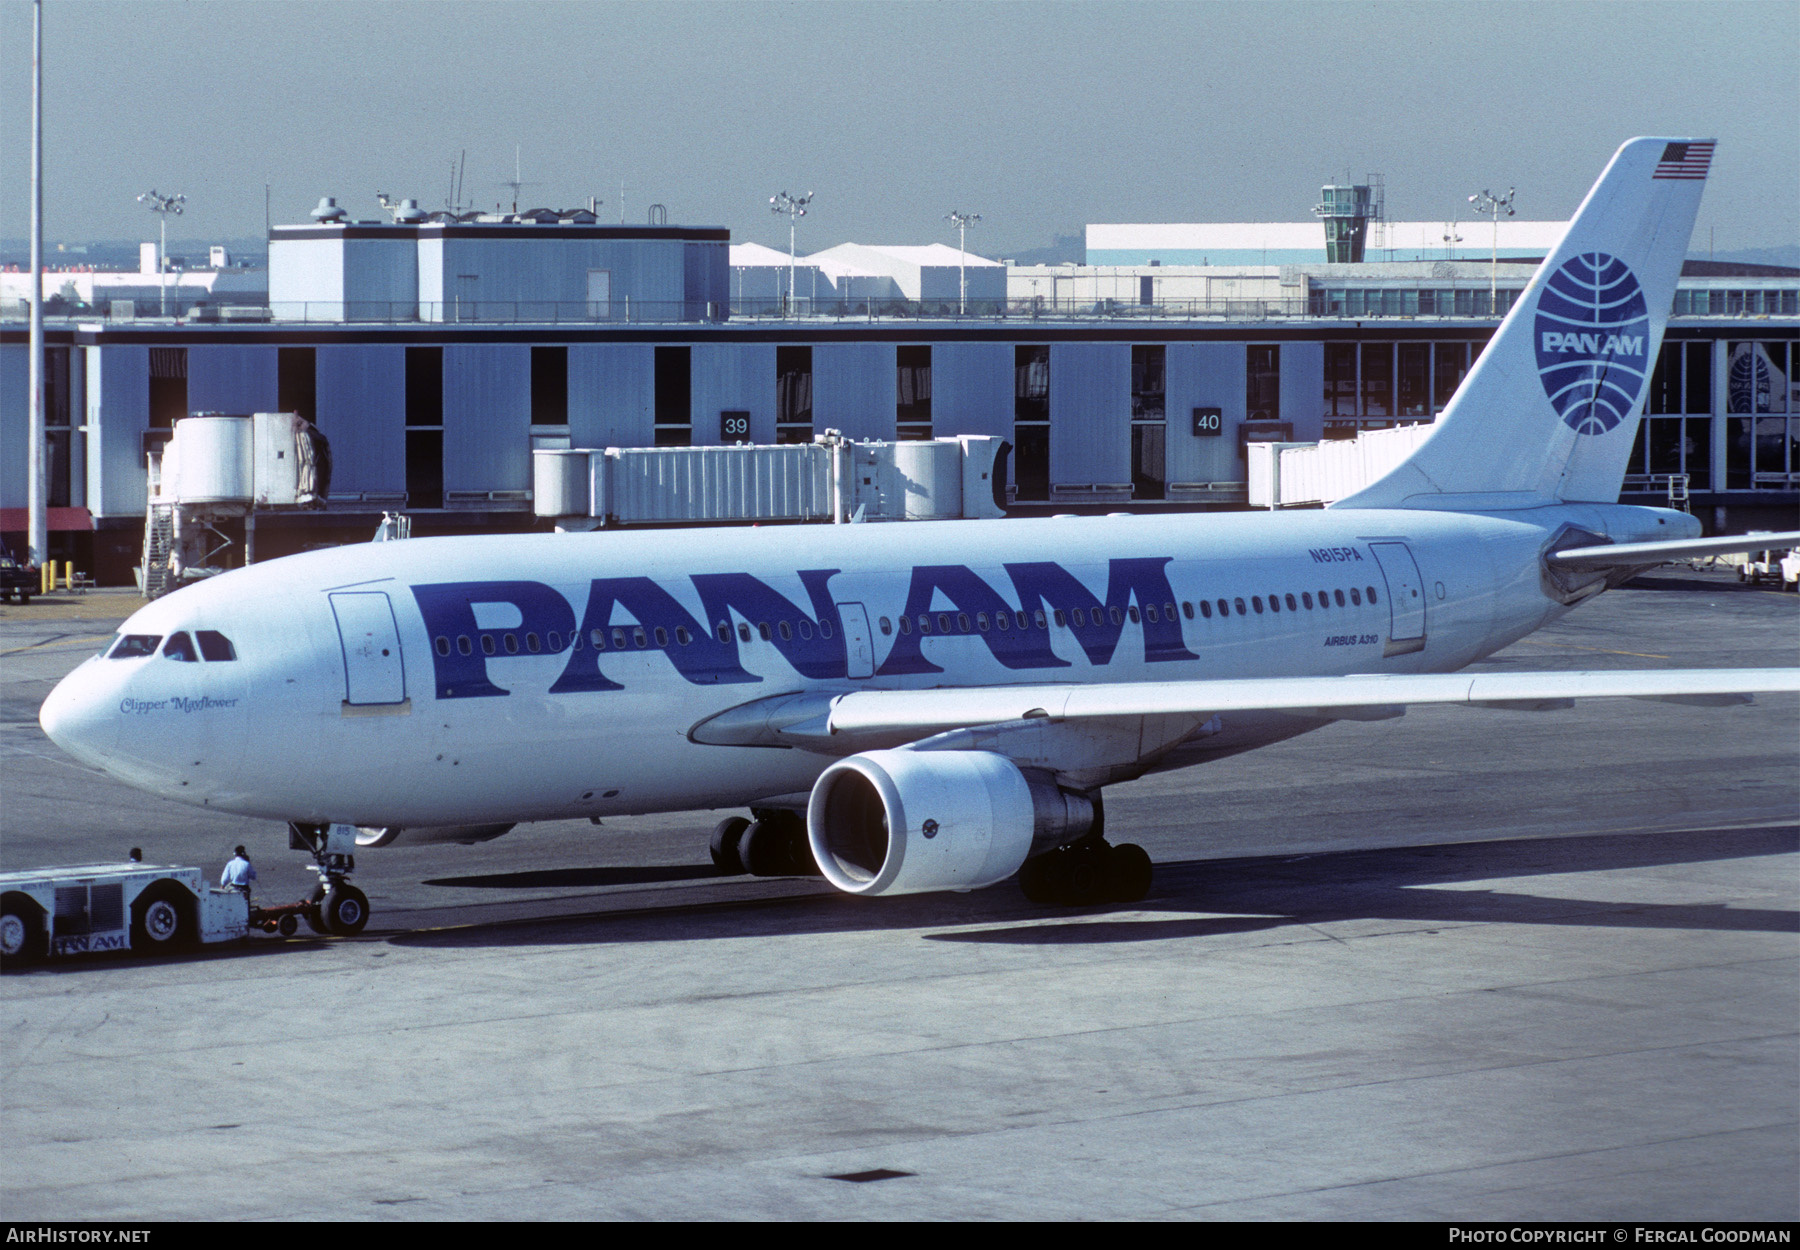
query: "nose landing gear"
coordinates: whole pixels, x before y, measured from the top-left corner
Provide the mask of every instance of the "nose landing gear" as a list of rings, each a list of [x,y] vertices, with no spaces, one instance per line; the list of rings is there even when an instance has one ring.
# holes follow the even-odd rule
[[[367,896],[347,880],[354,867],[355,828],[347,825],[304,825],[290,824],[290,849],[306,850],[313,855],[320,880],[310,895],[304,918],[316,934],[353,936],[361,932],[367,924],[370,912]]]

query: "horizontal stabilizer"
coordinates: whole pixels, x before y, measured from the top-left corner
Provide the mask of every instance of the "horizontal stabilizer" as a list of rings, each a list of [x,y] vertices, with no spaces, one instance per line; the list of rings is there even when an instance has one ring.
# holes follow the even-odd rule
[[[1800,546],[1800,531],[1790,532],[1582,547],[1551,553],[1545,559],[1553,567],[1563,569],[1605,569],[1655,565],[1674,560],[1770,549]]]

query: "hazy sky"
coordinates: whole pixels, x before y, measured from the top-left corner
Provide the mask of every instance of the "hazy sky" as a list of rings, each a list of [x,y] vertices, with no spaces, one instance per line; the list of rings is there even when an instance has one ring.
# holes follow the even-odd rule
[[[170,238],[197,242],[262,234],[266,182],[275,223],[302,221],[321,195],[334,193],[355,217],[380,218],[376,190],[442,207],[457,154],[466,148],[465,199],[484,208],[510,198],[515,143],[523,150],[523,206],[571,207],[599,195],[603,220],[618,221],[621,179],[630,222],[660,201],[673,223],[727,225],[735,238],[787,248],[786,224],[767,207],[774,191],[817,192],[799,235],[802,252],[840,243],[954,242],[947,211],[981,212],[970,250],[1007,256],[1090,222],[1304,220],[1322,182],[1344,171],[1384,173],[1392,219],[1466,219],[1469,192],[1517,184],[1522,219],[1566,219],[1619,142],[1636,133],[1718,137],[1720,143],[1693,250],[1767,247],[1800,242],[1800,3],[1241,2],[679,3],[206,0],[45,0],[46,238],[154,238],[154,218],[135,198],[152,187],[189,196]],[[28,226],[30,3],[0,0],[0,235],[21,238]]]

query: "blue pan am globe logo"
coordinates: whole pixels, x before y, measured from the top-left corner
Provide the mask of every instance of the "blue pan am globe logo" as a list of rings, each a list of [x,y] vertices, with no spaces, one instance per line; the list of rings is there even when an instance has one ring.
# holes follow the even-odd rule
[[[1649,330],[1646,303],[1639,283],[1624,262],[1604,252],[1586,252],[1570,258],[1550,278],[1539,297],[1535,323],[1537,364],[1547,395],[1565,423],[1582,435],[1601,435],[1613,429],[1631,413],[1645,385],[1650,366],[1648,358]]]

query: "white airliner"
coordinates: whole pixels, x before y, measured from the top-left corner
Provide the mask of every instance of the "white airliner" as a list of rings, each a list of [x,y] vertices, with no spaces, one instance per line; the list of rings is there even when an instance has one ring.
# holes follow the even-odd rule
[[[516,822],[748,806],[714,835],[718,861],[760,873],[818,871],[841,890],[868,895],[984,887],[1020,872],[1027,894],[1046,902],[1141,898],[1151,882],[1147,855],[1102,840],[1102,787],[1255,747],[1343,719],[1380,719],[1422,702],[1538,709],[1586,696],[1737,702],[1749,691],[1800,690],[1799,669],[1455,675],[1639,570],[1678,557],[1800,539],[1703,539],[1690,515],[1615,502],[1710,162],[1712,142],[1640,137],[1621,147],[1425,442],[1405,464],[1339,505],[1318,511],[420,539],[317,551],[229,573],[153,602],[53,691],[39,714],[44,731],[69,754],[149,792],[211,808],[289,822],[322,859],[326,826],[360,826],[359,845],[497,837]],[[333,871],[327,924],[360,929],[367,901]]]

